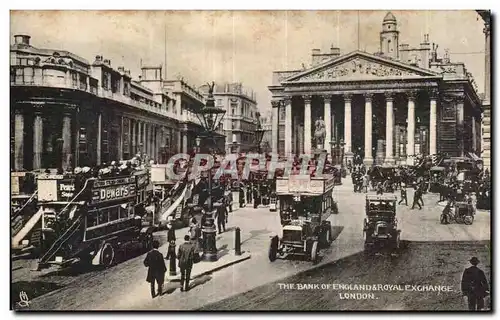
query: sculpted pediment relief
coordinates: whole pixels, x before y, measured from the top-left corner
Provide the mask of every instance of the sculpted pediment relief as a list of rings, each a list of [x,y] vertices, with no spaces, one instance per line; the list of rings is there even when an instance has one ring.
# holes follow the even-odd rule
[[[380,63],[375,61],[371,61],[360,57],[356,57],[347,61],[337,64],[330,65],[310,72],[299,77],[289,79],[290,82],[299,81],[306,81],[339,80],[347,80],[351,79],[356,80],[362,80],[379,79],[387,77],[412,77],[427,76],[431,75],[394,65]]]

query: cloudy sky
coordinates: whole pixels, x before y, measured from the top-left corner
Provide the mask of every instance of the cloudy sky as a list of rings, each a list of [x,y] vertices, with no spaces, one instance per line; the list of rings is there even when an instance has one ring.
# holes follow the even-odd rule
[[[167,78],[175,78],[181,74],[190,85],[198,86],[208,81],[239,81],[256,92],[259,109],[265,110],[270,108],[270,94],[266,87],[271,84],[272,70],[301,69],[302,63],[309,65],[312,48],[327,50],[333,45],[340,48],[342,55],[358,49],[373,53],[379,50],[379,34],[386,11],[172,11],[11,11],[11,42],[14,34],[22,33],[31,35],[32,46],[72,51],[92,62],[96,55],[103,55],[105,59],[110,59],[113,67],[124,66],[131,70],[134,77],[139,76],[141,60],[145,64],[167,64]],[[482,93],[484,82],[484,45],[483,22],[474,11],[392,11],[398,22],[400,41],[417,47],[427,32],[430,41],[439,44],[438,54],[443,55],[445,49],[449,49],[452,61],[464,61],[468,70],[472,73]]]

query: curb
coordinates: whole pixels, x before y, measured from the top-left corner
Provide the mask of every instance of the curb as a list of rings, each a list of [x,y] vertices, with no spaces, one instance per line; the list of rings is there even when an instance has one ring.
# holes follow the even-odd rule
[[[200,277],[220,270],[233,265],[250,259],[252,254],[248,253],[248,254],[243,253],[240,257],[239,259],[236,259],[211,269],[202,272],[191,277],[191,279],[195,279]],[[166,275],[166,277],[169,282],[177,280],[180,280],[180,274],[179,274],[175,276]],[[168,270],[167,273],[168,275]]]

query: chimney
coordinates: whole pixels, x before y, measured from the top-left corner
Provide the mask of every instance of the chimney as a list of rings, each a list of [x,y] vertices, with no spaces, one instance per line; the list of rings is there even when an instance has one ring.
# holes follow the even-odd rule
[[[332,58],[337,57],[341,56],[340,55],[340,48],[336,47],[333,47],[333,45],[330,49],[330,55]]]
[[[108,66],[111,66],[111,61],[108,59],[104,59],[103,63]]]
[[[312,49],[312,65],[313,67],[321,63],[322,61],[321,53],[320,49]]]
[[[24,35],[20,34],[21,35],[14,35],[14,40],[16,45],[22,45],[29,46],[30,44],[30,38],[32,38],[28,35]]]
[[[399,47],[400,61],[404,63],[409,63],[409,45],[407,44],[401,44]]]
[[[125,70],[123,66],[119,66],[118,69],[119,72],[124,73],[125,73]]]
[[[421,60],[421,65],[419,65],[419,67],[423,68],[427,68],[426,69],[430,67],[430,61],[432,60],[431,53],[431,46],[429,42],[429,36],[428,34],[424,34],[424,39],[422,43],[420,44]]]

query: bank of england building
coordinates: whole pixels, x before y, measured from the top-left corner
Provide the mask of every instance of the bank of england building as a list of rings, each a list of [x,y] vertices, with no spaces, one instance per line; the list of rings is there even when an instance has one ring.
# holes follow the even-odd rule
[[[326,150],[333,155],[342,147],[346,163],[358,154],[365,164],[413,164],[417,155],[447,154],[451,156],[479,156],[481,148],[481,103],[475,82],[463,63],[451,61],[448,52],[440,57],[437,44],[431,43],[429,35],[425,34],[418,47],[412,47],[401,42],[396,16],[389,12],[383,18],[380,34],[380,50],[376,53],[356,51],[341,55],[339,48],[332,47],[328,53],[313,48],[311,66],[300,70],[274,71],[272,84],[268,87],[272,94],[272,150],[283,155],[289,155]],[[316,134],[315,125],[322,122],[326,131],[323,136]]]

